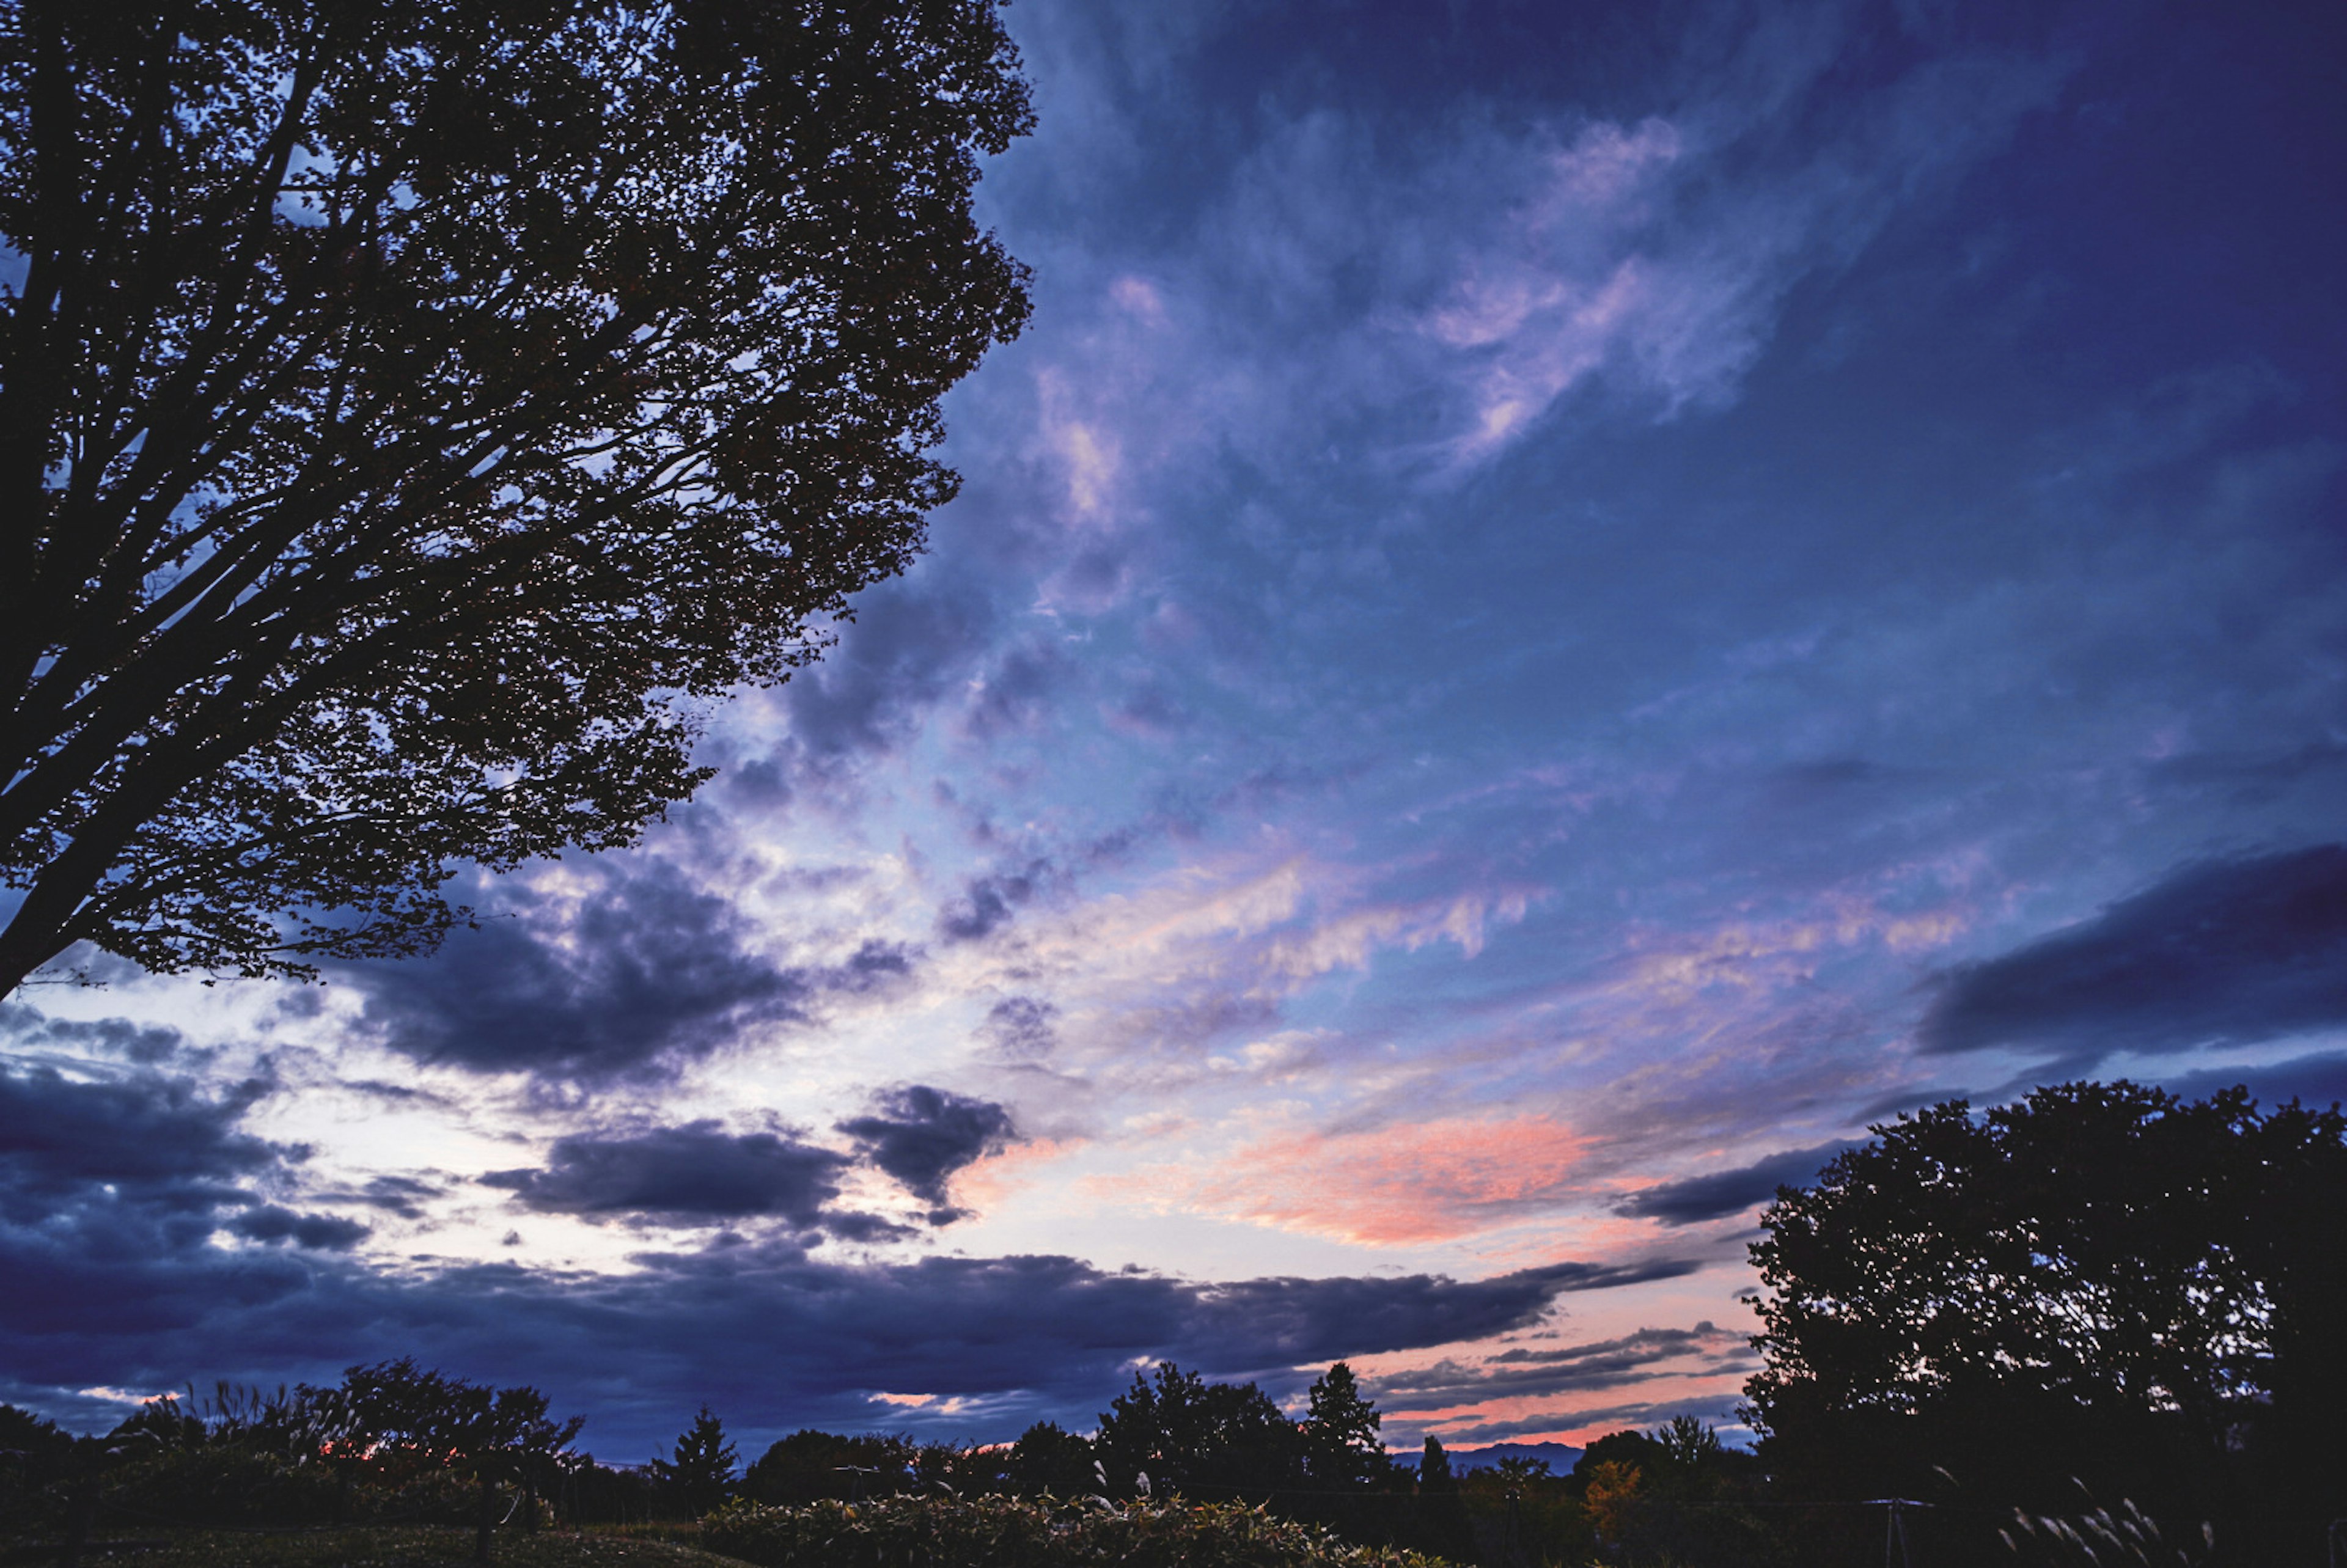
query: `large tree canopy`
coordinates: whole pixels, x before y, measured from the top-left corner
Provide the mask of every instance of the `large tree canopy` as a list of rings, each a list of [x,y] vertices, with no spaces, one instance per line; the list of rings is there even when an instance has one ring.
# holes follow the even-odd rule
[[[904,567],[954,478],[932,460],[940,395],[1025,319],[1024,273],[970,218],[978,159],[1027,128],[1028,97],[992,0],[192,0],[132,8],[0,0],[0,876],[21,898],[0,940],[0,994],[81,939],[149,967],[299,972],[317,958],[426,948],[455,915],[437,892],[456,866],[623,843],[702,778],[689,757],[696,705],[743,682],[775,682],[814,655],[853,590]]]
[[[1976,1114],[1960,1100],[1902,1119],[1829,1164],[1813,1188],[1780,1190],[1752,1253],[1770,1293],[1761,1303],[1763,1369],[1747,1387],[1770,1470],[1799,1492],[1945,1497],[1943,1470],[1975,1502],[2071,1509],[2078,1477],[2115,1506],[2120,1496],[2201,1518],[2294,1520],[2347,1512],[2347,1450],[2337,1419],[2347,1387],[2341,1337],[2347,1301],[2347,1118],[2291,1104],[2263,1112],[2239,1088],[2196,1103],[2124,1081],[2042,1089],[2020,1103]]]

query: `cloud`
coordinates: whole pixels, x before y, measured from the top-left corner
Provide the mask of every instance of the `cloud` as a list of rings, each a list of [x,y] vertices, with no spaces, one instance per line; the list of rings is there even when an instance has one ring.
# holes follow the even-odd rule
[[[1615,1213],[1628,1217],[1655,1219],[1674,1226],[1693,1224],[1742,1212],[1771,1200],[1779,1185],[1799,1185],[1811,1181],[1827,1160],[1848,1145],[1840,1142],[1778,1153],[1743,1167],[1661,1184],[1632,1194],[1614,1205]]]
[[[335,972],[366,994],[363,1020],[388,1047],[430,1063],[586,1081],[664,1075],[682,1061],[720,1050],[754,1023],[808,1022],[821,996],[865,992],[910,971],[909,949],[869,941],[836,967],[782,967],[745,946],[750,927],[725,897],[700,890],[667,861],[641,860],[606,867],[572,909],[548,897],[515,917],[486,919],[478,930],[456,932],[430,962],[354,964]]]
[[[20,1072],[0,1071],[0,1232],[18,1231],[91,1256],[181,1256],[210,1252],[215,1232],[265,1245],[285,1244],[323,1252],[348,1252],[371,1233],[358,1221],[268,1204],[243,1184],[280,1177],[308,1151],[274,1144],[235,1130],[235,1123],[272,1086],[252,1079],[209,1098],[190,1081],[149,1071],[93,1081],[73,1080],[50,1068],[37,1067]],[[34,1288],[30,1276],[13,1279],[11,1288]]]
[[[947,1187],[953,1173],[985,1155],[999,1152],[1015,1134],[1011,1116],[1002,1105],[916,1084],[887,1091],[878,1097],[876,1113],[838,1122],[838,1130],[858,1142],[870,1162],[899,1183],[907,1191],[932,1205],[931,1222],[941,1224],[959,1215],[948,1203]]]
[[[941,695],[980,652],[992,626],[993,611],[978,594],[896,584],[858,596],[856,620],[820,663],[795,675],[783,692],[793,740],[818,764],[887,750],[902,739],[915,719]]]
[[[1017,869],[994,871],[968,879],[963,895],[939,913],[938,931],[948,942],[979,941],[1012,920],[1015,909],[1030,902],[1059,872],[1048,860],[1038,858]]]
[[[2159,1086],[2185,1100],[2200,1100],[2234,1085],[2244,1085],[2266,1105],[2295,1099],[2317,1107],[2347,1102],[2347,1050],[2310,1053],[2276,1062],[2209,1068],[2182,1073],[2155,1075]]]
[[[1312,1132],[1261,1141],[1217,1163],[1217,1170],[1191,1183],[1180,1202],[1207,1211],[1358,1243],[1392,1245],[1450,1239],[1512,1220],[1566,1194],[1588,1142],[1551,1117],[1447,1118],[1335,1135]]]
[[[269,1089],[263,1081],[246,1081],[218,1098],[205,1098],[192,1081],[149,1072],[93,1081],[68,1079],[51,1067],[35,1067],[20,1072],[0,1071],[0,1206],[35,1213],[96,1189],[177,1207],[204,1207],[241,1198],[222,1184],[274,1169],[287,1151],[234,1129],[236,1122]]]
[[[1024,995],[1013,995],[994,1002],[977,1032],[999,1055],[1014,1061],[1039,1061],[1050,1057],[1059,1045],[1056,1028],[1059,1008],[1046,1000]]]
[[[717,1243],[701,1252],[639,1255],[630,1272],[602,1276],[488,1263],[374,1273],[353,1259],[281,1249],[123,1247],[26,1226],[0,1225],[0,1360],[25,1389],[173,1387],[191,1376],[260,1382],[328,1378],[354,1360],[404,1353],[457,1373],[544,1387],[559,1408],[589,1414],[589,1443],[607,1454],[635,1454],[672,1435],[683,1413],[722,1394],[729,1427],[751,1444],[802,1425],[913,1427],[942,1436],[1010,1435],[1043,1416],[1086,1427],[1141,1357],[1168,1357],[1214,1376],[1248,1375],[1503,1332],[1538,1321],[1559,1293],[1614,1287],[1693,1266],[1612,1266],[1576,1261],[1466,1283],[1430,1276],[1202,1283],[1137,1270],[1108,1271],[1066,1256],[932,1257],[889,1265],[825,1262],[793,1245]],[[964,1401],[960,1416],[874,1405],[881,1391]]]
[[[299,1246],[325,1251],[348,1251],[370,1234],[369,1226],[343,1217],[313,1214],[301,1214],[275,1205],[261,1205],[229,1219],[224,1228],[234,1234],[261,1243],[291,1242]]]
[[[556,1141],[545,1168],[497,1171],[480,1178],[486,1184],[510,1189],[527,1208],[594,1217],[627,1215],[703,1223],[758,1216],[781,1218],[803,1229],[818,1226],[838,1190],[840,1173],[850,1162],[843,1154],[769,1133],[726,1134],[712,1122],[700,1122],[620,1137],[571,1136]]]
[[[0,1030],[21,1046],[87,1051],[118,1056],[143,1065],[156,1065],[177,1054],[186,1043],[179,1029],[118,1018],[87,1020],[50,1018],[22,1003],[0,1001]]]
[[[1918,1030],[1927,1051],[1959,1052],[2007,1045],[2094,1055],[2118,1049],[2150,1053],[2222,1044],[2244,1044],[2347,1025],[2347,845],[2330,844],[2285,852],[2188,866],[2140,894],[2110,906],[2095,918],[1988,961],[1963,966],[1944,975]]]
[[[423,1200],[439,1195],[446,1190],[441,1184],[412,1175],[380,1175],[371,1178],[356,1190],[320,1191],[313,1194],[315,1200],[360,1204],[413,1220],[424,1217]]]
[[[1714,1396],[1638,1402],[1621,1402],[1539,1412],[1443,1428],[1440,1434],[1446,1442],[1491,1442],[1535,1434],[1578,1432],[1593,1436],[1613,1430],[1646,1428],[1682,1413],[1710,1420],[1724,1429],[1738,1426],[1736,1396]]]
[[[1371,1379],[1370,1390],[1377,1399],[1406,1409],[1429,1410],[1504,1399],[1615,1389],[1664,1377],[1715,1372],[1749,1360],[1748,1337],[1702,1320],[1690,1328],[1641,1328],[1626,1336],[1550,1350],[1513,1348],[1470,1365],[1448,1358],[1426,1368],[1392,1373]]]

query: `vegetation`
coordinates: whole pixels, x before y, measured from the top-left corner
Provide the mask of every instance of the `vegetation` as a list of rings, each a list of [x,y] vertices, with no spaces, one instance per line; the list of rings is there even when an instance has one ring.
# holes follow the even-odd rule
[[[119,1542],[95,1542],[113,1561],[145,1568],[438,1568],[465,1560],[472,1547],[469,1530],[414,1525],[332,1528],[303,1532],[142,1532]],[[733,1561],[677,1542],[635,1539],[618,1534],[544,1533],[513,1542],[501,1549],[498,1561],[507,1568],[739,1568]],[[55,1547],[34,1542],[0,1554],[0,1564],[53,1563]]]
[[[0,241],[24,266],[0,306],[0,884],[23,894],[0,937],[0,996],[78,940],[158,971],[305,972],[318,958],[416,952],[464,916],[437,893],[456,867],[622,844],[705,776],[690,759],[695,703],[813,660],[855,589],[902,569],[956,479],[925,455],[942,436],[938,399],[1026,318],[1024,272],[970,218],[979,158],[1027,128],[1029,95],[992,0],[782,0],[559,5],[318,0],[127,9],[26,0],[0,7]]]
[[[855,1504],[826,1501],[789,1509],[738,1501],[704,1522],[701,1538],[710,1549],[767,1568],[900,1568],[907,1563],[934,1564],[938,1568],[1431,1568],[1427,1560],[1406,1551],[1347,1544],[1327,1532],[1244,1504],[1147,1498],[1115,1504],[1099,1497],[1070,1502],[1010,1498],[897,1497]]]
[[[678,1439],[670,1460],[654,1459],[648,1467],[653,1477],[695,1518],[723,1506],[733,1488],[738,1469],[738,1455],[717,1417],[705,1405],[701,1408],[692,1427]]]
[[[1814,1188],[1781,1191],[1753,1254],[1771,1295],[1761,1304],[1763,1371],[1747,1384],[1751,1418],[1780,1496],[1814,1501],[1908,1496],[1975,1521],[1973,1546],[1986,1551],[2014,1516],[2085,1517],[2080,1490],[2120,1511],[2131,1499],[2195,1541],[2212,1521],[2219,1550],[2237,1561],[2321,1560],[2322,1522],[2347,1514],[2347,1438],[2336,1418],[2347,1399],[2347,1118],[2291,1104],[2262,1113],[2239,1088],[2196,1103],[2119,1081],[2042,1088],[2020,1103],[1975,1114],[1960,1100],[1902,1119],[1829,1164]]]
[[[13,1408],[0,1410],[0,1427],[12,1440],[14,1462],[0,1470],[0,1508],[15,1528],[60,1534],[70,1556],[99,1524],[142,1528],[337,1526],[357,1522],[470,1524],[476,1557],[487,1558],[498,1524],[533,1533],[550,1513],[547,1495],[586,1461],[570,1450],[580,1419],[551,1420],[543,1394],[526,1387],[496,1389],[425,1369],[403,1359],[351,1368],[341,1386],[263,1393],[222,1388],[208,1401],[151,1400],[104,1438],[76,1439]]]
[[[2347,1117],[2289,1105],[2263,1113],[2238,1090],[2196,1103],[2121,1082],[2066,1085],[1978,1116],[1958,1102],[1901,1119],[1764,1214],[1761,1371],[1747,1385],[1758,1452],[1733,1450],[1690,1416],[1593,1440],[1568,1477],[1522,1460],[1460,1474],[1435,1438],[1410,1464],[1384,1450],[1379,1414],[1341,1362],[1314,1383],[1296,1420],[1255,1386],[1215,1384],[1168,1362],[1135,1378],[1085,1436],[1043,1421],[1010,1444],[959,1446],[799,1430],[742,1470],[721,1420],[705,1406],[663,1459],[620,1471],[571,1451],[579,1423],[554,1419],[536,1389],[487,1388],[399,1360],[351,1368],[339,1387],[150,1402],[105,1439],[77,1439],[30,1414],[0,1406],[0,1518],[49,1542],[88,1539],[93,1528],[470,1524],[475,1553],[487,1553],[497,1528],[705,1518],[698,1543],[768,1568],[1106,1568],[1107,1563],[1399,1568],[1440,1558],[1505,1568],[1584,1564],[1830,1568],[1879,1562],[1886,1539],[1918,1563],[2281,1564],[2323,1561],[2325,1523],[2347,1512],[2347,1439],[2323,1424],[2342,1394],[2336,1329],[2347,1307]]]

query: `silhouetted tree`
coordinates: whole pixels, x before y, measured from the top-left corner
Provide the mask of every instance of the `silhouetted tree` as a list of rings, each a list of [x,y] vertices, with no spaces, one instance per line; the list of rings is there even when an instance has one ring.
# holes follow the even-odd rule
[[[1763,1370],[1746,1385],[1766,1460],[1796,1496],[1932,1495],[1952,1471],[1975,1503],[2058,1509],[2074,1500],[2073,1476],[2108,1501],[2129,1496],[2166,1512],[2273,1518],[2347,1512],[2347,1442],[2336,1420],[2347,1399],[2339,1338],[2347,1302],[2347,1119],[2291,1104],[2263,1114],[2240,1088],[2197,1103],[2123,1081],[2041,1089],[2020,1103],[1976,1114],[1961,1100],[1902,1118],[1829,1164],[1813,1188],[1781,1188],[1752,1254],[1770,1293],[1761,1304]]]
[[[652,1459],[650,1469],[691,1516],[699,1517],[721,1506],[731,1491],[738,1471],[738,1451],[727,1439],[719,1419],[703,1404],[692,1426],[676,1440],[671,1460]]]
[[[1080,1434],[1071,1433],[1051,1421],[1039,1421],[1021,1434],[1008,1456],[1005,1471],[1008,1486],[1022,1495],[1077,1496],[1101,1490],[1092,1444]]]
[[[1373,1404],[1363,1397],[1349,1365],[1338,1361],[1312,1384],[1307,1395],[1307,1413],[1300,1428],[1307,1472],[1315,1487],[1368,1487],[1382,1480],[1390,1465],[1378,1435],[1382,1419]]]
[[[1425,1549],[1461,1563],[1476,1561],[1474,1532],[1459,1484],[1451,1470],[1447,1454],[1438,1439],[1430,1433],[1425,1440],[1418,1471],[1419,1516]]]
[[[1168,1361],[1156,1367],[1153,1378],[1136,1372],[1133,1386],[1102,1415],[1095,1447],[1113,1487],[1131,1490],[1144,1473],[1153,1492],[1184,1491],[1218,1500],[1235,1496],[1264,1498],[1301,1480],[1302,1448],[1295,1424],[1255,1385],[1210,1384]]]
[[[846,1436],[806,1429],[777,1440],[745,1471],[739,1489],[741,1495],[765,1503],[799,1504],[825,1498],[848,1499],[859,1496],[891,1493],[901,1489],[909,1479],[917,1449],[907,1438],[889,1436]]]
[[[477,1495],[476,1556],[487,1560],[498,1512],[496,1504],[498,1486],[511,1483],[521,1494],[524,1528],[536,1528],[536,1500],[555,1480],[584,1419],[552,1420],[545,1394],[528,1386],[497,1389],[416,1366],[411,1358],[349,1368],[341,1391],[353,1437],[376,1464],[398,1473],[453,1469],[472,1478]]]
[[[52,1420],[12,1405],[0,1403],[0,1516],[13,1521],[27,1500],[67,1472],[76,1440]]]
[[[437,894],[455,866],[623,844],[705,776],[691,759],[695,706],[745,682],[774,683],[815,656],[855,589],[902,569],[955,478],[924,454],[941,438],[938,397],[1025,320],[1023,272],[970,217],[978,159],[1028,127],[1028,93],[992,0],[598,0],[562,5],[322,0],[142,7],[26,0],[0,8],[0,240],[21,264],[0,303],[0,884],[21,893],[0,937],[0,995],[80,939],[152,968],[302,973],[316,958],[416,952],[463,916]]]

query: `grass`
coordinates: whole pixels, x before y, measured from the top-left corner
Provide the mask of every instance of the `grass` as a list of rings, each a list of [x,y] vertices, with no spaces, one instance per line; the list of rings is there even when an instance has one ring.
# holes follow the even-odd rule
[[[351,1528],[262,1533],[251,1532],[159,1532],[92,1540],[83,1554],[84,1568],[108,1563],[124,1568],[470,1568],[474,1538],[471,1529],[427,1526],[356,1526]],[[581,1532],[545,1532],[533,1535],[500,1531],[492,1560],[500,1568],[743,1568],[737,1562],[641,1531]],[[15,1541],[0,1551],[0,1566],[27,1568],[57,1562],[56,1542]]]

